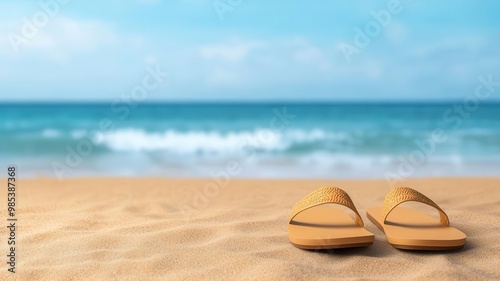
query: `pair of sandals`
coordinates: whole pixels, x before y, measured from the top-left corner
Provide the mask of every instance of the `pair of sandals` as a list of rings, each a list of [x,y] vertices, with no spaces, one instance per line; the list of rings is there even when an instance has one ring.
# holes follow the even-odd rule
[[[413,189],[406,187],[397,187],[388,193],[381,208],[371,208],[366,210],[367,217],[381,230],[385,233],[388,241],[394,248],[409,250],[452,250],[461,248],[465,245],[466,235],[458,229],[451,227],[448,216],[437,204],[424,195]],[[374,240],[374,234],[363,228],[364,224],[349,195],[341,189],[336,187],[325,187],[317,190],[304,197],[293,207],[288,224],[288,238],[293,245],[302,249],[330,249],[360,247],[372,245]],[[440,216],[439,220],[415,210],[398,206],[407,201],[416,201],[433,207],[438,210]],[[335,208],[327,204],[336,204],[345,206],[354,212],[355,220],[342,210]]]

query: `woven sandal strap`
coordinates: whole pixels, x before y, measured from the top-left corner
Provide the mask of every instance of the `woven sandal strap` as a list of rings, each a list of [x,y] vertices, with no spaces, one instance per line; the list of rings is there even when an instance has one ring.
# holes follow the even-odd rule
[[[347,193],[341,189],[337,187],[330,186],[321,188],[309,194],[299,201],[293,208],[290,217],[289,222],[298,214],[308,209],[319,205],[328,204],[337,204],[345,206],[352,210],[356,215],[355,224],[361,227],[365,225],[364,224],[360,216],[351,199]]]
[[[440,215],[440,220],[443,225],[449,226],[449,219],[445,212],[435,203],[430,199],[424,195],[413,189],[406,187],[397,187],[390,191],[386,196],[383,203],[382,212],[382,216],[385,223],[388,216],[393,209],[399,205],[405,202],[412,201],[420,202],[433,207],[437,209]]]

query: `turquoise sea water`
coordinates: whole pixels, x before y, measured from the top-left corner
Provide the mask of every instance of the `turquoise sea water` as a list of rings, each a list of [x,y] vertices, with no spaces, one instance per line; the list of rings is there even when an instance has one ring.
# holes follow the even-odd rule
[[[406,176],[500,176],[500,104],[480,104],[478,108],[461,108],[454,104],[288,104],[284,103],[266,104],[140,104],[101,104],[0,104],[0,163],[4,166],[14,163],[25,176],[125,176],[208,177],[226,169],[229,162],[239,165],[234,177],[319,178],[382,178],[388,173],[402,173]],[[433,140],[433,131],[442,137]]]

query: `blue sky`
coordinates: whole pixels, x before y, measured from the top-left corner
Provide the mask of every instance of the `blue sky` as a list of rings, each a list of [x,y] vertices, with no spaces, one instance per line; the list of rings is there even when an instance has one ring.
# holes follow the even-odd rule
[[[131,91],[147,75],[146,67],[156,67],[169,74],[167,81],[148,95],[149,100],[201,101],[294,100],[356,101],[361,100],[437,100],[461,99],[473,93],[478,76],[492,74],[495,80],[500,80],[500,1],[411,1],[407,0],[371,1],[303,1],[207,0],[112,0],[101,3],[74,0],[52,6],[53,15],[49,15],[47,23],[39,25],[33,35],[21,32],[27,21],[33,23],[35,15],[47,12],[37,3],[56,3],[55,0],[35,1],[1,1],[0,9],[0,100],[46,101],[65,100],[113,100]],[[356,27],[366,33],[366,27],[378,25],[380,32],[373,28],[368,43],[347,59],[341,46],[355,46]],[[381,24],[375,21],[373,12],[391,16]],[[388,6],[397,4],[398,12],[391,12]],[[12,43],[20,36],[26,40]]]

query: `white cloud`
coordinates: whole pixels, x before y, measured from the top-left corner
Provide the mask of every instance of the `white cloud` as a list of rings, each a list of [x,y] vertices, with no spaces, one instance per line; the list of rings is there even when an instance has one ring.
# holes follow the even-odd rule
[[[159,60],[157,56],[152,54],[149,54],[144,57],[144,63],[148,65],[152,65],[160,63],[159,62]]]
[[[290,39],[266,40],[244,40],[220,42],[201,46],[195,49],[202,60],[197,62],[197,67],[192,69],[198,71],[199,78],[212,87],[241,87],[255,85],[255,81],[259,81],[259,84],[274,84],[287,83],[291,80],[295,82],[312,79],[321,79],[317,73],[327,73],[331,68],[331,59],[325,51],[327,49],[318,46],[302,38],[288,38]],[[188,58],[194,56],[187,54]]]
[[[206,4],[210,2],[210,0],[182,0],[183,3],[190,4]]]
[[[116,42],[118,36],[110,25],[101,21],[91,20],[84,21],[67,18],[63,18],[55,22],[58,27],[55,28],[52,34],[49,34],[57,44],[65,46],[70,49],[83,51],[94,50],[100,47],[112,44]]]
[[[230,68],[214,67],[208,74],[205,80],[206,84],[212,86],[238,87],[248,82],[248,76],[244,74],[245,72],[240,70],[236,71],[229,69]]]
[[[424,44],[419,44],[412,48],[411,49],[412,53],[411,54],[419,57],[426,56],[430,56],[437,55],[445,53],[450,54],[462,53],[463,54],[469,54],[478,52],[488,47],[488,39],[482,36],[466,35],[468,36],[461,36],[447,37],[431,42],[427,42]]]
[[[162,2],[161,0],[133,0],[137,3],[142,4],[158,4]]]
[[[113,27],[104,22],[96,20],[81,20],[64,17],[50,19],[45,26],[38,27],[34,26],[30,31],[33,35],[26,36],[23,32],[23,23],[18,23],[17,28],[13,28],[14,24],[10,23],[4,23],[0,25],[5,27],[1,29],[3,34],[8,34],[2,39],[0,53],[10,57],[20,58],[33,55],[43,57],[49,57],[58,60],[67,60],[73,55],[79,53],[96,51],[103,47],[110,46],[118,41],[118,36]],[[17,46],[18,52],[14,52],[16,48],[12,45],[12,38],[25,38],[22,43]]]
[[[203,59],[210,60],[219,60],[227,62],[242,62],[249,56],[250,52],[258,48],[262,48],[266,45],[261,42],[250,41],[246,42],[233,42],[221,44],[216,44],[203,46],[199,49],[199,53]]]
[[[306,42],[294,47],[294,50],[292,55],[295,62],[313,67],[319,70],[326,71],[332,68],[331,61],[332,58],[329,58],[327,54],[327,50],[325,50],[320,47],[315,45],[308,42]]]
[[[406,25],[396,20],[394,20],[386,27],[385,31],[385,35],[387,39],[394,43],[401,43],[402,41],[406,39],[408,31]]]

